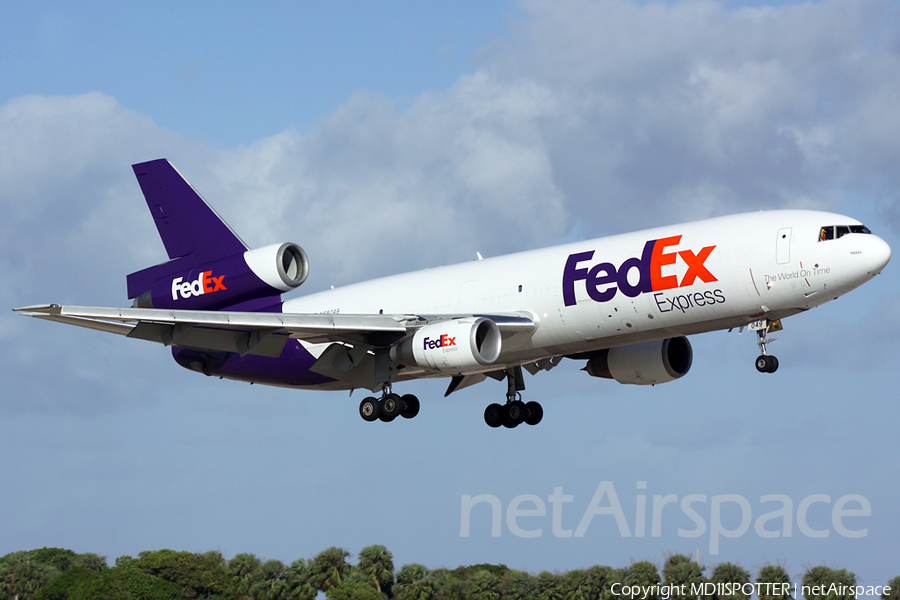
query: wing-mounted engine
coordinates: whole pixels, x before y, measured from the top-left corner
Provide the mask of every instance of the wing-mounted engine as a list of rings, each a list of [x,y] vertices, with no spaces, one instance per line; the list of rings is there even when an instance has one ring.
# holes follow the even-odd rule
[[[468,317],[457,319],[447,320],[427,325],[417,330],[414,335],[391,348],[390,356],[393,361],[404,365],[436,370],[448,374],[458,374],[472,371],[491,364],[499,357],[502,345],[500,329],[494,321],[483,317]]]
[[[282,293],[296,288],[304,282],[308,274],[309,268],[307,255],[299,245],[292,243],[276,244],[213,260],[185,270],[168,273],[136,298],[133,306],[141,308],[159,308],[205,310],[215,310],[256,299],[277,296]]]
[[[613,379],[620,383],[642,385],[651,385],[672,381],[686,375],[692,365],[692,349],[687,337],[678,337],[612,348],[604,351],[589,360],[585,369],[590,376]]]

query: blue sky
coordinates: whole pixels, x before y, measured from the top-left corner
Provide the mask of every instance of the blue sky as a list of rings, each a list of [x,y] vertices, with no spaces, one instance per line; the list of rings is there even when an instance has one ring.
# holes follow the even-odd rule
[[[0,9],[0,248],[1,305],[10,308],[39,302],[126,306],[124,275],[165,259],[129,165],[167,156],[251,246],[294,240],[310,254],[311,275],[299,294],[377,276],[586,238],[729,213],[776,208],[821,208],[851,215],[900,248],[898,80],[900,9],[890,0],[801,3],[568,1],[508,3],[272,4],[251,10],[231,3],[155,4],[152,11],[119,3],[16,3]],[[481,421],[484,406],[503,397],[505,386],[491,381],[443,399],[444,381],[405,384],[424,401],[415,421],[366,424],[357,415],[358,396],[285,390],[208,379],[182,369],[156,345],[0,314],[4,392],[0,405],[0,479],[8,483],[0,501],[0,553],[51,545],[115,557],[156,548],[250,553],[290,561],[338,544],[355,553],[368,544],[384,543],[400,565],[417,560],[431,567],[490,562],[536,571],[664,559],[667,552],[696,553],[708,567],[728,559],[751,569],[780,560],[796,578],[807,566],[824,563],[848,568],[872,586],[899,575],[894,557],[898,534],[895,371],[900,323],[898,280],[890,264],[884,274],[845,298],[789,320],[771,349],[782,362],[777,374],[763,378],[752,367],[757,347],[749,334],[715,332],[694,338],[694,368],[682,381],[644,389],[588,378],[574,360],[527,380],[526,399],[541,400],[546,416],[539,427],[494,432]],[[734,494],[748,499],[754,521],[779,506],[760,500],[775,493],[793,501],[792,536],[762,537],[755,530],[711,544],[712,497]],[[562,528],[575,531],[603,481],[612,481],[632,535],[624,538],[610,515],[595,516],[583,537],[554,536],[549,496],[560,486],[573,501],[563,505]],[[634,535],[638,495],[706,495],[695,507],[708,526],[698,538],[680,536],[694,524],[678,506],[669,505],[657,537]],[[493,537],[487,504],[473,509],[469,537],[460,536],[462,497],[497,496],[505,512],[500,537]],[[865,537],[844,538],[831,520],[834,505],[847,494],[865,497],[873,514],[844,520]],[[514,521],[539,536],[516,537],[505,519],[509,505],[524,494],[541,498],[547,513]],[[831,497],[809,508],[809,526],[828,537],[802,534],[796,515],[799,503],[818,493]],[[738,505],[725,503],[722,527],[738,527]]]

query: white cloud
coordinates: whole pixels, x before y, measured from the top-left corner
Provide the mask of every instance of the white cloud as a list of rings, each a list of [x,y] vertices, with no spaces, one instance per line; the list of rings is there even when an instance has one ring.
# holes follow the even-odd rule
[[[524,1],[526,15],[506,41],[484,52],[481,58],[499,83],[528,79],[555,94],[563,110],[540,122],[558,185],[565,195],[571,212],[586,220],[588,231],[623,231],[649,221],[654,224],[746,210],[814,205],[835,209],[850,193],[881,194],[900,185],[900,176],[886,169],[900,151],[897,94],[900,60],[897,50],[899,7],[887,1],[833,0],[774,8],[730,10],[722,3],[704,0],[641,5],[623,0]]]

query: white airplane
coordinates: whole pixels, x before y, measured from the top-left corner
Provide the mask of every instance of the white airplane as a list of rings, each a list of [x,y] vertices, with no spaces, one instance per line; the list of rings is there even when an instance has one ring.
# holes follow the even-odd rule
[[[412,418],[420,411],[417,397],[392,393],[394,383],[421,378],[451,377],[446,395],[490,378],[507,381],[506,402],[488,405],[483,418],[492,427],[539,423],[544,412],[539,402],[522,402],[523,368],[532,374],[555,367],[564,358],[584,360],[587,374],[629,384],[652,385],[682,378],[692,366],[692,351],[687,336],[716,330],[748,327],[758,335],[757,371],[773,374],[779,361],[767,352],[768,334],[781,328],[781,320],[833,300],[875,277],[891,259],[890,246],[853,218],[821,211],[783,210],[734,215],[557,246],[378,279],[283,301],[280,294],[297,288],[308,276],[308,257],[297,244],[286,243],[250,250],[165,158],[133,166],[170,260],[127,276],[131,308],[42,305],[14,309],[22,314],[170,345],[176,361],[186,368],[222,378],[303,389],[348,390],[363,388],[381,395],[363,398],[358,411],[366,421]]]

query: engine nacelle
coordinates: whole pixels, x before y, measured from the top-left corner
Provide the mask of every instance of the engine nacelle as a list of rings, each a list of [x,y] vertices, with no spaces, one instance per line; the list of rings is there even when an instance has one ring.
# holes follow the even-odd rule
[[[672,381],[685,375],[690,369],[692,362],[692,350],[689,340],[685,337],[673,338],[612,348],[590,359],[585,369],[591,376],[613,379],[620,383],[642,385],[651,385]]]
[[[491,364],[499,357],[502,343],[500,331],[495,322],[483,317],[469,317],[438,322],[422,327],[413,336],[394,346],[390,354],[392,360],[403,365],[432,369],[449,374],[457,374],[478,369]]]
[[[271,297],[296,288],[304,282],[308,274],[309,268],[307,255],[299,245],[292,243],[283,243],[268,246],[212,261],[184,271],[170,273],[136,298],[134,305],[141,308],[162,308],[204,310],[215,310],[260,298]]]

